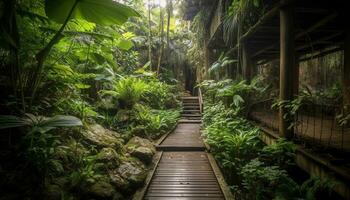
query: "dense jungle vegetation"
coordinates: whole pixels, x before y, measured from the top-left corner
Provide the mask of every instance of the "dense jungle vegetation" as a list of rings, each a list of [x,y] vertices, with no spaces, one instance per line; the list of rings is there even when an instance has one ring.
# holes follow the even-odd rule
[[[177,43],[181,42],[181,24],[175,30],[175,19],[172,13],[173,8],[170,1],[163,5],[140,1],[125,1],[120,3],[112,0],[91,1],[49,0],[35,0],[15,1],[0,1],[1,35],[0,60],[1,100],[0,116],[1,140],[0,190],[1,199],[128,199],[138,187],[142,186],[155,151],[152,142],[174,127],[179,116],[180,103],[178,99],[181,86],[175,78],[173,69],[179,52]],[[162,59],[170,54],[174,54],[171,59]]]
[[[225,175],[226,180],[230,186],[233,193],[236,199],[322,199],[329,195],[332,189],[336,183],[328,180],[322,180],[317,177],[313,177],[303,182],[299,180],[293,180],[290,174],[296,167],[294,158],[296,147],[293,143],[284,139],[280,139],[274,144],[267,146],[259,139],[260,132],[259,128],[247,120],[247,114],[252,102],[256,101],[266,94],[267,87],[263,84],[264,80],[258,76],[253,79],[249,84],[243,80],[238,80],[234,81],[230,79],[219,81],[208,80],[203,82],[198,86],[202,88],[204,95],[204,100],[205,104],[203,120],[204,126],[204,136]]]
[[[249,82],[243,80],[241,58],[233,58],[228,51],[216,51],[215,59],[210,66],[204,66],[208,56],[202,47],[207,35],[211,8],[194,1],[178,0],[2,0],[0,4],[0,91],[0,200],[35,199],[62,200],[89,199],[109,199],[118,200],[131,199],[134,193],[143,186],[148,172],[153,166],[153,157],[156,152],[154,144],[163,135],[172,130],[179,120],[182,107],[180,97],[185,90],[202,88],[204,98],[203,129],[202,136],[209,145],[236,199],[248,200],[255,199],[313,199],[326,198],[336,183],[313,176],[307,180],[296,180],[292,173],[296,167],[294,158],[296,147],[292,142],[282,139],[267,147],[259,138],[261,130],[247,118],[252,103],[267,98],[274,99],[274,109],[284,106],[289,110],[287,118],[293,118],[300,107],[307,102],[324,102],[330,104],[339,102],[341,83],[330,84],[321,90],[305,87],[293,102],[278,102],[275,81],[277,72],[273,71],[266,76],[257,76]],[[223,41],[230,49],[248,27],[256,22],[264,11],[264,7],[259,0],[225,0],[229,11],[223,15]],[[199,6],[191,22],[183,19],[184,11],[189,4]],[[349,115],[339,117],[340,123],[350,119]]]

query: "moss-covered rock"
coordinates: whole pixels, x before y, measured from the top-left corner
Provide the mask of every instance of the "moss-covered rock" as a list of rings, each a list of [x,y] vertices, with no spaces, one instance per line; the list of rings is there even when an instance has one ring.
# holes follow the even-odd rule
[[[113,199],[114,195],[117,193],[114,188],[111,184],[105,181],[99,181],[91,185],[89,189],[88,188],[88,193],[89,197],[95,198],[98,199]]]
[[[145,163],[145,164],[149,164],[152,160],[152,158],[156,151],[154,146],[152,142],[146,139],[135,136],[131,139],[129,141],[125,146],[126,149],[129,154],[139,159]]]
[[[130,158],[128,160],[124,160],[118,168],[117,171],[123,179],[125,179],[130,183],[130,187],[134,187],[136,188],[143,185],[145,179],[147,175],[145,168],[142,162],[141,163],[138,159],[134,159]]]
[[[145,163],[146,164],[148,164],[152,162],[152,159],[155,152],[150,148],[139,146],[141,147],[138,147],[131,152],[131,155],[139,159]]]
[[[122,144],[123,144],[123,140],[119,134],[113,131],[106,129],[105,128],[98,124],[92,124],[94,125],[89,125],[86,130],[82,132],[83,135],[85,140],[91,144],[95,145],[100,148],[107,147],[109,147],[117,150],[117,149],[121,148]]]
[[[113,167],[114,165],[115,168],[119,165],[120,161],[120,159],[117,153],[114,149],[108,147],[104,147],[96,156],[96,160],[97,162],[101,162],[105,164],[107,164],[111,167]]]
[[[109,176],[111,184],[117,188],[122,190],[125,191],[127,190],[129,186],[129,182],[118,173],[118,171],[111,171],[110,173],[109,171]]]

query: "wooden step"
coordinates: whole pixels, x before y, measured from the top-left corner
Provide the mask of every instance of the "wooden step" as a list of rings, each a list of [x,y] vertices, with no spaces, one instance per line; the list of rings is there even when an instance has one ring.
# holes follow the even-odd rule
[[[199,109],[190,109],[192,110],[187,109],[182,111],[183,112],[199,112]]]
[[[155,147],[157,151],[204,151],[206,149],[205,146],[187,146],[171,145],[156,145]]]
[[[189,100],[198,99],[196,100],[200,99],[196,96],[192,96],[188,97],[180,97],[184,100],[186,100],[191,99]]]
[[[216,174],[212,167],[211,161],[207,153],[198,151],[192,152],[176,151],[178,152],[163,152],[162,156],[155,171],[144,198],[146,200],[210,200],[224,200],[225,198],[221,188],[220,182],[218,182]]]
[[[202,120],[198,119],[197,120],[195,119],[181,119],[177,122],[180,123],[194,123],[198,124],[202,123]]]
[[[200,117],[203,115],[199,114],[183,114],[180,116],[185,117]]]

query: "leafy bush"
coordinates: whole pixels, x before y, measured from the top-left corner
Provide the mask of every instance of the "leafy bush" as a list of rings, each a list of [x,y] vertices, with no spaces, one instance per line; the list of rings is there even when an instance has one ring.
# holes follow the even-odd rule
[[[275,165],[280,167],[283,169],[288,169],[292,166],[295,165],[295,159],[294,161],[295,155],[296,145],[293,143],[284,139],[278,139],[277,142],[271,145],[266,146],[262,149],[260,154],[259,156],[262,161],[270,165]]]
[[[105,94],[111,95],[117,99],[118,105],[120,108],[127,109],[132,109],[135,104],[140,102],[141,98],[145,95],[147,90],[149,89],[149,85],[144,81],[141,79],[133,77],[124,77],[120,79],[115,83],[113,90],[103,90],[102,93]]]
[[[153,110],[147,106],[137,105],[135,108],[135,118],[134,120],[136,125],[132,128],[133,133],[138,135],[152,139],[156,138],[170,129],[176,124],[178,117],[179,119],[180,113],[176,110]]]
[[[297,184],[292,180],[288,176],[287,171],[283,170],[277,166],[273,166],[267,165],[263,162],[258,159],[253,159],[246,165],[242,169],[240,173],[242,176],[243,181],[242,184],[245,190],[247,190],[245,199],[256,199],[260,200],[267,199],[265,200],[273,199],[276,195],[277,192],[281,192],[283,189],[290,188],[289,190],[293,190]],[[286,191],[281,193],[285,195]]]
[[[322,189],[327,189],[333,186],[326,181],[321,183],[316,180],[310,179],[300,186],[290,178],[287,172],[295,163],[294,159],[296,147],[293,143],[283,139],[277,140],[275,144],[268,146],[264,146],[259,138],[259,129],[251,124],[243,117],[242,107],[247,103],[246,99],[250,98],[249,94],[253,91],[259,91],[262,87],[258,86],[258,81],[252,82],[249,86],[243,81],[237,81],[225,80],[216,82],[212,81],[207,81],[201,84],[205,92],[205,103],[203,121],[205,129],[204,134],[206,141],[210,146],[213,153],[224,173],[227,182],[232,185],[231,187],[238,199],[257,199],[261,200],[276,199],[315,199],[316,192]],[[224,103],[225,101],[224,96],[234,97],[231,104]]]

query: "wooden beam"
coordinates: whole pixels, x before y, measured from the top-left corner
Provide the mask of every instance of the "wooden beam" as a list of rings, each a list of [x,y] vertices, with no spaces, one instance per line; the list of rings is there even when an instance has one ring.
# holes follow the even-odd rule
[[[295,39],[297,39],[305,35],[324,25],[333,19],[338,15],[337,13],[333,13],[325,17],[319,21],[314,24],[304,31],[303,31],[295,36]],[[253,54],[253,58],[254,57],[267,50],[273,48],[279,44],[277,43],[276,43],[269,45],[264,48]]]
[[[320,51],[316,53],[309,56],[306,56],[299,59],[299,62],[307,61],[308,60],[313,59],[327,55],[331,53],[332,53],[342,50],[342,48],[340,47],[337,47],[329,49],[322,51]]]
[[[252,35],[259,29],[263,26],[260,26],[265,23],[273,17],[277,15],[279,13],[279,9],[283,6],[285,6],[294,1],[292,0],[280,0],[276,5],[260,18],[258,22],[254,25],[243,35],[240,38],[239,42],[244,42],[242,41],[246,40]]]
[[[263,24],[278,14],[280,8],[283,6],[290,4],[296,0],[281,0],[273,6],[272,9],[271,9],[261,17],[260,18],[257,23],[252,26],[246,33],[241,36],[235,47],[231,48],[228,52],[228,54],[230,54],[236,51],[239,47],[241,42],[242,42],[245,40],[246,40],[256,32],[262,25]]]
[[[336,32],[336,33],[323,37],[315,41],[310,42],[309,44],[305,44],[297,47],[296,50],[301,50],[307,47],[308,47],[312,46],[316,44],[320,44],[336,37],[341,35],[344,32]]]
[[[288,101],[293,99],[294,93],[294,87],[293,89],[295,79],[298,74],[295,74],[295,51],[294,18],[294,7],[290,6],[287,6],[280,9],[280,88],[279,90],[280,94],[279,101]],[[284,107],[280,107],[279,112],[279,132],[281,136],[290,139],[293,137],[293,129],[288,128],[293,120],[294,119],[284,118],[288,111]]]

